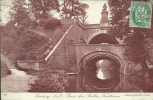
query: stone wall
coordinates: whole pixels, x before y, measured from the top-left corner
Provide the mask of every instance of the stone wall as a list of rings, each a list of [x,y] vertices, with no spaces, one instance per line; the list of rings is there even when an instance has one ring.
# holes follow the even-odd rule
[[[111,53],[115,53],[113,54],[120,56],[118,57],[123,58],[124,46],[125,45],[114,44],[116,45],[112,44],[92,44],[86,45],[76,44],[74,45],[76,49],[77,57],[78,61],[86,55],[92,52],[99,51],[106,51]]]
[[[75,46],[77,56],[76,54],[77,61],[77,65],[80,67],[78,69],[83,66],[79,66],[80,62],[83,58],[86,60],[90,59],[88,57],[84,58],[86,56],[90,54],[91,54],[90,57],[92,57],[92,53],[94,57],[95,56],[94,53],[99,52],[99,53],[95,55],[98,55],[100,54],[101,56],[101,52],[104,52],[103,55],[108,54],[108,55],[111,54],[110,57],[111,55],[115,57],[114,58],[118,59],[121,64],[122,62],[122,67],[126,66],[126,62],[124,62],[124,55],[123,57],[124,49],[124,45],[115,44],[117,45],[111,44],[94,44],[86,45],[77,44],[73,45]],[[124,69],[123,67],[122,70]]]
[[[46,64],[46,68],[52,68],[50,69],[54,68],[59,69],[57,68],[61,69],[64,69],[77,70],[76,63],[76,56],[75,47],[71,44],[83,43],[82,39],[83,35],[83,28],[78,21],[79,20],[74,20],[74,22],[66,32],[57,44],[50,53],[46,59],[45,59],[47,63]]]
[[[91,39],[97,35],[102,34],[108,34],[108,28],[110,27],[102,27],[104,28],[100,27],[100,24],[90,24],[88,25],[84,25],[84,39],[87,45]]]
[[[18,60],[17,62],[17,66],[16,67],[20,69],[20,68],[25,69],[29,69],[40,70],[44,70],[44,67],[43,69],[45,62],[44,61],[32,60]]]

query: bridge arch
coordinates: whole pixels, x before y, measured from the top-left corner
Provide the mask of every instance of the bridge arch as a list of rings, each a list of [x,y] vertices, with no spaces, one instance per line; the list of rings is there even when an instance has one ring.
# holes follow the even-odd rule
[[[87,68],[86,67],[87,63],[91,61],[91,60],[95,58],[100,57],[112,60],[113,61],[118,64],[119,64],[120,68],[120,72],[125,72],[123,70],[125,65],[124,64],[121,58],[117,55],[113,53],[105,51],[94,51],[96,52],[92,52],[87,54],[83,57],[82,58],[79,62],[80,71],[86,71]]]
[[[114,44],[118,44],[117,40],[115,39],[116,38],[108,34],[99,34],[94,36],[87,41],[89,41],[88,44],[99,44],[103,43]]]
[[[113,64],[117,64],[115,66],[116,68],[115,73],[117,73],[114,78],[110,78],[106,79],[98,80],[93,77],[92,80],[94,80],[98,82],[99,85],[97,86],[94,84],[98,84],[96,83],[91,83],[90,79],[89,78],[85,81],[84,82],[85,85],[86,83],[86,87],[90,88],[90,90],[107,91],[119,91],[122,87],[124,84],[124,64],[121,58],[115,54],[111,53],[112,52],[102,51],[95,51],[97,52],[92,52],[86,55],[81,59],[79,63],[80,69],[80,71],[87,72],[88,72],[88,70],[94,71],[92,67],[94,67],[94,66],[98,60],[103,59],[107,59],[109,62],[109,60],[113,62]],[[81,79],[84,80],[85,80],[86,79]],[[88,74],[87,77],[89,76]],[[115,82],[114,80],[115,78]],[[101,85],[102,84],[104,85]]]

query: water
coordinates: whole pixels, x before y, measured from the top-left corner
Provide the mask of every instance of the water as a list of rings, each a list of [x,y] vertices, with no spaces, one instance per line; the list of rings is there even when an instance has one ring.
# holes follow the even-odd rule
[[[94,91],[98,92],[111,90],[112,92],[112,87],[114,90],[114,87],[118,84],[119,84],[120,79],[120,75],[117,73],[119,70],[119,69],[118,65],[111,61],[106,59],[100,59],[89,63],[87,68],[85,72],[79,74],[74,76],[70,76],[69,80],[70,86],[65,89],[69,92],[77,91],[78,92],[84,91],[82,92],[96,92]],[[72,89],[70,87],[76,87]],[[74,90],[75,89],[77,90]]]
[[[141,89],[138,87],[126,82],[122,84],[120,83],[120,79],[115,79],[104,81],[98,80],[98,79],[93,77],[89,77],[85,72],[84,74],[80,74],[74,75],[69,76],[68,83],[67,81],[68,85],[65,88],[65,92],[69,92],[67,93],[71,92],[75,93],[86,92],[86,93],[93,92],[99,92],[103,93],[108,92],[143,92],[142,89]],[[109,88],[110,86],[110,90]]]
[[[120,73],[120,68],[118,64],[114,62],[107,59],[100,59],[98,60],[93,63],[92,61],[91,63],[87,64],[88,66],[85,72],[80,73],[76,75],[73,75],[69,76],[68,83],[68,84],[65,88],[65,92],[99,92],[144,92],[141,89],[136,86],[134,86],[124,81],[125,76],[124,75]]]

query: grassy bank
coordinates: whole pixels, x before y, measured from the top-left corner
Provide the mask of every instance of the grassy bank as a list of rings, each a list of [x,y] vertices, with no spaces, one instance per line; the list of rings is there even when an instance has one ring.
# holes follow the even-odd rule
[[[31,90],[30,88],[29,92],[64,92],[65,90],[65,86],[69,84],[67,84],[68,78],[67,74],[66,76],[65,73],[62,71],[57,71],[59,72],[55,71],[48,71],[50,70],[46,71],[47,70],[43,71],[45,70],[42,71],[30,70],[25,71],[28,72],[26,73],[33,76],[37,76],[38,78],[35,82],[34,84],[30,84],[31,86]]]
[[[71,25],[63,24],[59,26],[56,26],[56,28],[50,29],[47,30],[43,29],[43,25],[39,26],[40,25],[30,26],[30,24],[28,29],[24,27],[17,26],[13,26],[16,24],[13,22],[9,22],[6,26],[0,27],[1,35],[0,33],[1,39],[1,53],[8,58],[11,62],[15,64],[16,60],[35,60],[40,59],[38,60],[44,59],[53,48],[69,27]]]
[[[12,26],[13,27],[6,26],[1,29],[2,33],[1,34],[1,53],[8,58],[11,62],[15,63],[17,59],[18,60],[24,60],[29,59],[27,60],[33,59],[37,59],[38,54],[37,53],[37,52],[41,52],[41,53],[45,51],[47,47],[48,45],[49,47],[49,42],[48,44],[49,39],[46,37],[38,35],[35,33],[27,30],[23,30],[19,32]],[[40,47],[44,47],[42,48],[40,50]]]
[[[145,92],[153,92],[153,70],[148,70],[150,71],[150,75],[148,78],[148,76],[145,72],[145,71],[141,69],[142,70],[135,70],[135,68],[128,68],[126,72],[127,73],[126,78],[127,83],[129,83],[139,87]]]

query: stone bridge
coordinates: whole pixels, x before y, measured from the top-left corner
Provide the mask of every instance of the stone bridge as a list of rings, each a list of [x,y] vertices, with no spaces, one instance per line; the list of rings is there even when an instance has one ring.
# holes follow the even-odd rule
[[[80,71],[80,65],[82,68],[82,63],[84,67],[85,65],[85,60],[89,59],[92,55],[94,56],[98,55],[109,56],[109,55],[114,59],[115,59],[120,62],[120,63],[123,66],[123,63],[121,63],[125,61],[123,59],[124,45],[120,44],[118,40],[115,39],[115,37],[113,37],[107,33],[108,27],[100,27],[100,24],[88,25],[84,25],[76,19],[71,23],[73,23],[63,36],[61,39],[50,53],[46,58],[45,60],[49,66],[54,66],[56,69],[56,66],[61,67],[59,66],[64,66],[70,69]],[[99,54],[96,53],[98,52]]]
[[[88,25],[84,25],[76,19],[72,20],[67,20],[69,19],[65,20],[64,20],[67,24],[71,24],[71,25],[55,46],[46,57],[44,60],[46,62],[40,61],[27,61],[29,60],[23,61],[18,61],[18,65],[25,68],[32,69],[37,69],[35,70],[50,68],[60,68],[78,71],[80,72],[83,66],[84,68],[86,64],[86,63],[90,58],[95,57],[104,57],[112,59],[115,61],[116,61],[122,66],[121,68],[125,67],[129,62],[125,61],[123,55],[124,49],[124,45],[120,44],[118,40],[111,36],[107,33],[108,27],[101,27],[100,24]],[[30,67],[33,66],[32,68]]]
[[[97,59],[98,61],[98,58],[106,58],[110,59],[115,62],[119,64],[121,68],[121,70],[123,70],[125,65],[123,53],[124,53],[124,45],[114,44],[116,45],[108,44],[86,44],[88,45],[84,44],[82,45],[80,44],[75,44],[74,47],[75,45],[76,53],[77,65],[79,70],[82,71],[82,70],[86,70],[86,65],[87,67],[88,63],[95,63],[91,61],[94,59]]]
[[[99,31],[98,33],[94,34],[96,32],[93,30],[101,30],[99,26],[95,27],[95,25],[93,25],[93,29],[90,24],[89,26],[87,25],[83,26],[76,18],[73,23],[70,28],[69,28],[65,34],[61,39],[50,53],[46,58],[45,60],[49,66],[56,66],[60,67],[61,66],[65,66],[69,68],[69,69],[73,69],[79,71],[80,71],[80,68],[77,66],[80,66],[82,62],[84,67],[85,63],[85,59],[89,59],[89,57],[99,55],[107,56],[109,55],[115,59],[116,59],[119,61],[120,61],[124,62],[123,59],[124,45],[119,44],[117,40],[113,37],[108,34],[104,33],[100,33],[108,30]],[[99,54],[96,53],[99,52]],[[122,64],[121,62],[119,63]],[[90,33],[87,33],[88,32]],[[122,60],[119,60],[120,59]]]
[[[126,47],[122,44],[120,40],[108,34],[108,30],[111,25],[110,26],[107,16],[108,18],[108,13],[104,6],[104,9],[102,13],[102,18],[100,24],[95,24],[83,25],[81,22],[76,19],[72,20],[68,20],[68,19],[64,20],[67,24],[71,25],[67,31],[64,34],[55,46],[46,57],[44,60],[44,62],[40,61],[29,62],[30,63],[28,66],[28,62],[22,62],[18,62],[18,65],[22,67],[23,66],[28,68],[33,67],[30,69],[51,69],[49,70],[56,69],[64,69],[75,72],[81,72],[85,73],[89,71],[92,73],[98,73],[96,72],[102,70],[102,72],[106,74],[105,78],[107,81],[100,80],[100,82],[104,83],[104,88],[102,84],[98,87],[94,87],[96,86],[92,85],[96,83],[91,83],[90,85],[83,80],[81,80],[81,85],[83,82],[84,86],[83,84],[84,89],[92,89],[89,91],[109,91],[119,91],[119,90],[123,85],[125,80],[124,76],[126,73],[126,68],[130,66],[136,66],[129,61],[125,60],[123,54],[125,50]],[[109,76],[110,77],[115,77],[118,81],[119,79],[118,84],[115,84],[116,80],[110,80]],[[111,86],[107,86],[107,83],[112,83]],[[112,70],[113,75],[112,73],[108,70]],[[102,66],[102,64],[104,65],[106,66]]]

